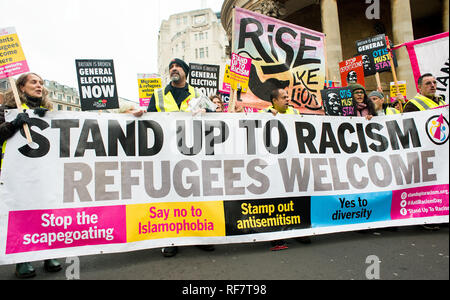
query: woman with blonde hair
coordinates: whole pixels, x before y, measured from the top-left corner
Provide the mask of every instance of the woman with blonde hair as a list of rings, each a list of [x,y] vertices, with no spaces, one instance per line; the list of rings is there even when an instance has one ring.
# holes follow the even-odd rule
[[[17,133],[24,124],[29,122],[29,116],[27,110],[31,110],[40,117],[44,117],[47,111],[52,109],[52,104],[48,98],[48,91],[45,89],[43,79],[38,75],[34,73],[27,73],[22,75],[17,79],[16,84],[21,104],[23,104],[18,109],[23,112],[19,113],[15,119],[10,122],[6,122],[4,112],[7,109],[16,109],[17,105],[12,91],[8,92],[5,96],[3,104],[0,108],[0,142],[3,146],[1,159],[4,156],[6,141]],[[15,273],[18,278],[27,278],[34,277],[36,274],[34,269],[30,262],[17,264]],[[62,267],[58,260],[54,259],[44,261],[44,267],[47,272],[55,272],[60,271]],[[1,163],[0,165],[0,172],[1,170]]]

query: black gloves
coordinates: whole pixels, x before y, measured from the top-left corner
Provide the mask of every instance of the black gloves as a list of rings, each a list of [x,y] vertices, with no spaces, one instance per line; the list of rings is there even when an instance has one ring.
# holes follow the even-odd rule
[[[35,109],[34,110],[34,114],[38,115],[39,117],[43,118],[48,110],[49,109],[41,108],[37,108]]]
[[[18,130],[26,123],[28,124],[30,121],[29,117],[27,113],[19,113],[17,116],[11,123],[14,127],[17,131]]]

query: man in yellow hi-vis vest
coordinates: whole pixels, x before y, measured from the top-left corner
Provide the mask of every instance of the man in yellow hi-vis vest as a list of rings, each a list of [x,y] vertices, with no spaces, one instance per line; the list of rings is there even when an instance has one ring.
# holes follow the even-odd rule
[[[300,112],[289,105],[289,96],[286,90],[280,88],[272,91],[271,96],[272,106],[269,107],[263,110],[259,111],[261,113],[272,113],[273,115],[277,115],[278,113],[283,114],[301,115],[300,114]]]
[[[147,111],[150,112],[184,112],[188,111],[189,105],[189,101],[194,98],[198,98],[199,94],[198,90],[188,84],[187,79],[189,75],[190,68],[183,60],[175,58],[169,63],[169,70],[171,82],[163,89],[155,90],[155,91],[150,101]]]
[[[409,112],[413,112],[424,111],[437,108],[446,105],[446,104],[441,97],[436,95],[437,89],[437,82],[435,77],[431,73],[426,73],[421,76],[418,81],[419,93],[405,105],[404,110],[405,113]],[[435,231],[440,229],[439,225],[433,224],[426,224],[421,226],[427,230]]]
[[[195,88],[191,86],[187,83],[187,77],[189,76],[190,68],[184,61],[176,58],[171,61],[169,65],[169,70],[171,82],[163,89],[155,90],[155,91],[150,101],[147,111],[150,112],[187,112],[189,108],[189,101],[200,96],[200,92]],[[162,248],[162,256],[169,257],[175,256],[178,252],[178,247],[168,247]],[[211,245],[196,246],[205,251],[214,251],[215,247]],[[133,114],[138,117],[143,114]]]
[[[436,95],[437,87],[437,82],[435,78],[432,74],[428,73],[421,76],[418,81],[419,93],[404,106],[404,112],[411,112],[424,111],[446,105],[446,104],[441,97]]]

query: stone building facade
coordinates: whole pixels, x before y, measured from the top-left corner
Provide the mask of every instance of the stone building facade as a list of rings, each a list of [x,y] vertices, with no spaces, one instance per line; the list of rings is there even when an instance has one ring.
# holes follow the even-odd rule
[[[240,7],[270,16],[304,27],[325,33],[327,38],[327,55],[329,78],[334,81],[340,81],[338,63],[356,55],[355,42],[371,36],[384,33],[389,37],[393,44],[397,45],[417,39],[444,32],[449,31],[449,0],[373,0],[369,1],[357,0],[225,0],[222,7],[222,23],[230,41],[232,29],[232,12],[234,6]],[[397,74],[398,80],[407,80],[408,98],[414,97],[416,89],[408,55],[404,47],[396,52],[398,63]],[[394,79],[390,72],[380,74],[383,90],[388,92],[389,84]],[[376,90],[376,82],[374,76],[366,78],[366,86],[368,90]]]
[[[163,21],[160,28],[158,44],[158,72],[162,77],[164,85],[170,83],[168,68],[169,62],[174,58],[180,58],[189,63],[220,65],[222,74],[220,78],[223,78],[223,67],[227,61],[226,52],[226,48],[228,44],[228,40],[220,21],[220,14],[216,14],[210,9],[202,9],[178,14],[170,16],[168,20]]]
[[[80,101],[77,89],[66,86],[58,83],[59,82],[48,80],[44,80],[44,87],[48,90],[49,94],[49,98],[53,104],[53,111],[81,111]],[[0,103],[2,103],[3,98],[6,93],[10,90],[9,81],[5,79],[6,80],[0,80]]]
[[[49,91],[49,98],[53,104],[53,111],[81,111],[80,98],[77,90],[78,89],[59,84],[57,81],[44,80],[44,84],[45,88]]]

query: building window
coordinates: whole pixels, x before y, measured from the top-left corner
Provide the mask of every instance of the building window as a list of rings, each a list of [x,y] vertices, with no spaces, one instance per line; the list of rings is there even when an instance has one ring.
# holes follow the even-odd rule
[[[188,23],[188,18],[189,17],[185,16],[184,15],[183,20],[184,25],[187,25]]]
[[[195,56],[197,60],[198,58],[198,49],[195,49]]]
[[[58,104],[58,111],[62,111],[63,110],[63,106],[60,104]]]
[[[205,53],[204,48],[200,48],[199,51],[199,58],[204,58],[205,57]]]

